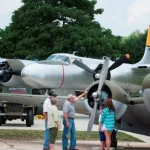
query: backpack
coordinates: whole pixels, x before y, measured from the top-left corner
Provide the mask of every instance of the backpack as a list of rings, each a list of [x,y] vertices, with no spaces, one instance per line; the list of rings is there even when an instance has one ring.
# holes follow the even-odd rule
[[[117,148],[117,131],[115,129],[112,131],[111,140],[111,147]]]

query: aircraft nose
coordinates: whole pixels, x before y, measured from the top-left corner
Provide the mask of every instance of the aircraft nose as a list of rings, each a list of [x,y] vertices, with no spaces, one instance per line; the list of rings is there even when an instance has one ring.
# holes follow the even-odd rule
[[[62,86],[62,66],[60,65],[50,65],[34,63],[34,64],[29,65],[24,68],[23,69],[21,73],[22,78],[26,84],[32,87],[43,88],[56,88],[60,87],[61,84]]]

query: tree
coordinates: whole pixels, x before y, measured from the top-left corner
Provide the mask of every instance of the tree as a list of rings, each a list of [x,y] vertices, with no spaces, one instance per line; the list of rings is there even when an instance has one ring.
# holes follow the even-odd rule
[[[125,51],[126,52],[131,54],[131,58],[130,61],[131,63],[135,63],[139,61],[140,61],[144,54],[145,49],[145,45],[146,41],[147,30],[144,31],[144,33],[142,33],[138,30],[136,30],[127,37],[122,38],[122,46],[124,47]]]
[[[50,54],[60,52],[72,53],[74,51],[78,51],[78,54],[82,56],[92,57],[96,57],[98,58],[104,55],[110,56],[119,52],[117,44],[121,39],[112,35],[111,30],[107,29],[107,30],[100,26],[98,22],[94,21],[95,14],[102,14],[103,9],[94,9],[96,2],[95,0],[21,0],[25,4],[13,13],[12,22],[5,30],[1,40],[1,49],[3,49],[3,57],[12,58],[24,58],[28,57],[30,59],[37,58],[42,59],[46,59]]]

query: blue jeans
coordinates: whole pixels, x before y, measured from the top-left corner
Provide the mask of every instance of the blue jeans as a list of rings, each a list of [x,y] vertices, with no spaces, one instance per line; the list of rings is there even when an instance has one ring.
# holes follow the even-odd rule
[[[50,138],[50,132],[48,128],[47,127],[47,123],[45,119],[45,125],[44,138],[43,148],[49,148]]]
[[[76,132],[74,120],[70,119],[68,119],[70,125],[68,129],[68,127],[66,127],[66,122],[67,121],[63,120],[64,130],[63,128],[62,142],[62,146],[63,150],[66,150],[68,147],[68,137],[69,131],[71,135],[70,136],[70,149],[74,149],[76,146]]]

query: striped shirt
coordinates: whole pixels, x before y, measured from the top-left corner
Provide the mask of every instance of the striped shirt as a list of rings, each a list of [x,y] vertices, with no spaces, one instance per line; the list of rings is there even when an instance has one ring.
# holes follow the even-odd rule
[[[115,125],[115,116],[114,111],[110,110],[108,109],[110,108],[104,108],[102,112],[101,119],[101,121],[100,119],[101,124],[105,126],[107,130],[112,131],[114,129]]]

